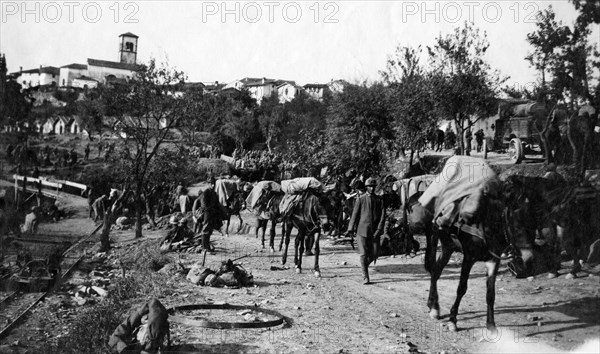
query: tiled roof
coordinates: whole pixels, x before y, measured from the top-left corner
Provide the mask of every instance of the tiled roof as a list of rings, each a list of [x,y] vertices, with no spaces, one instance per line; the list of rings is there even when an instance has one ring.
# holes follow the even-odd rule
[[[325,84],[324,84],[307,84],[302,87],[307,88],[325,88],[329,86]]]
[[[119,36],[119,37],[126,36],[130,37],[139,38],[138,36],[130,32],[125,32],[127,33],[124,33],[120,35]]]
[[[87,70],[87,65],[83,64],[82,64],[72,63],[74,64],[64,65],[66,66],[61,66],[61,68],[80,69],[78,70]]]
[[[46,67],[38,68],[34,69],[30,69],[12,73],[11,74],[19,75],[21,73],[37,74],[41,72],[42,73],[47,73],[52,74],[59,75],[60,71],[60,69],[56,67],[50,66]]]
[[[95,66],[112,68],[116,69],[120,69],[134,71],[136,70],[138,66],[134,64],[123,63],[119,62],[115,62],[102,60],[92,59],[88,58],[88,65]]]

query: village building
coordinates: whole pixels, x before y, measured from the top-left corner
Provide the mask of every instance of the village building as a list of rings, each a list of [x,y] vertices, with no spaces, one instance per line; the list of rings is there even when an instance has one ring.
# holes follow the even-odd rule
[[[11,73],[12,77],[16,77],[16,81],[24,88],[28,88],[40,86],[56,86],[59,80],[60,70],[59,68],[51,66],[45,66],[47,67],[40,66],[39,68],[26,70],[22,70],[22,69],[18,72]]]
[[[83,64],[72,63],[68,65],[62,66],[60,69],[60,80],[59,87],[69,87],[73,86],[73,80],[79,77],[87,74],[87,65]]]
[[[277,86],[277,92],[280,103],[291,102],[296,96],[296,95],[303,89],[297,85],[293,82],[285,82]]]
[[[310,97],[316,100],[322,100],[326,92],[330,90],[329,86],[325,84],[307,84],[303,86],[304,90],[308,95]]]

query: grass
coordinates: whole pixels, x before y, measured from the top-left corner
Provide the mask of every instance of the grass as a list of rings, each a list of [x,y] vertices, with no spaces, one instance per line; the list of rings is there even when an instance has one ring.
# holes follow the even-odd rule
[[[153,298],[163,298],[172,294],[174,290],[168,283],[172,276],[155,272],[171,261],[169,258],[158,251],[158,241],[148,241],[133,250],[124,250],[121,260],[126,269],[127,276],[112,279],[109,289],[109,295],[93,306],[79,308],[76,317],[70,321],[67,333],[42,344],[33,351],[52,354],[65,353],[114,353],[113,349],[108,346],[108,340],[110,336],[117,327],[135,308]],[[50,307],[49,312],[55,312]]]

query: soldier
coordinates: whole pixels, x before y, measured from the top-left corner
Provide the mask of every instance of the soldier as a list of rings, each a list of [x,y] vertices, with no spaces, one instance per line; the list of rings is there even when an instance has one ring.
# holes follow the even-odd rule
[[[210,237],[213,230],[218,229],[222,226],[221,208],[219,203],[218,196],[214,190],[216,180],[211,176],[208,181],[208,188],[203,192],[199,196],[194,203],[192,210],[196,223],[194,231],[202,233],[202,246],[204,250],[214,252],[214,248],[211,247],[210,242]]]
[[[376,261],[379,249],[380,237],[383,233],[385,224],[385,212],[383,200],[374,193],[377,182],[374,178],[370,177],[366,181],[365,185],[367,192],[359,196],[354,205],[352,216],[349,225],[349,232],[357,235],[357,242],[359,247],[360,261],[364,281],[363,284],[371,284],[368,272],[368,267],[370,263]]]
[[[470,156],[470,153],[472,149],[472,133],[470,128],[467,128],[465,134],[465,155]]]
[[[482,150],[484,137],[485,135],[483,129],[479,129],[475,134],[475,137],[477,145],[477,152],[481,152]]]
[[[85,155],[84,157],[85,161],[89,160],[89,156],[91,151],[90,146],[90,144],[88,143],[84,151]]]

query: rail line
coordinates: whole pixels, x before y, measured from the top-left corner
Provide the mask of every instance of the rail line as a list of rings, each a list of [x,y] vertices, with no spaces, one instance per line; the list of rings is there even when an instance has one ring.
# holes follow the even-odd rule
[[[61,262],[61,272],[55,279],[54,283],[47,291],[41,292],[23,292],[19,290],[10,292],[0,292],[0,339],[5,338],[29,313],[32,309],[52,291],[52,287],[59,285],[62,281],[68,277],[71,272],[78,264],[85,255],[82,250],[86,248],[88,240],[99,230],[102,225],[99,225],[91,234],[80,239],[63,252]],[[69,254],[77,254],[74,256],[69,256]]]

